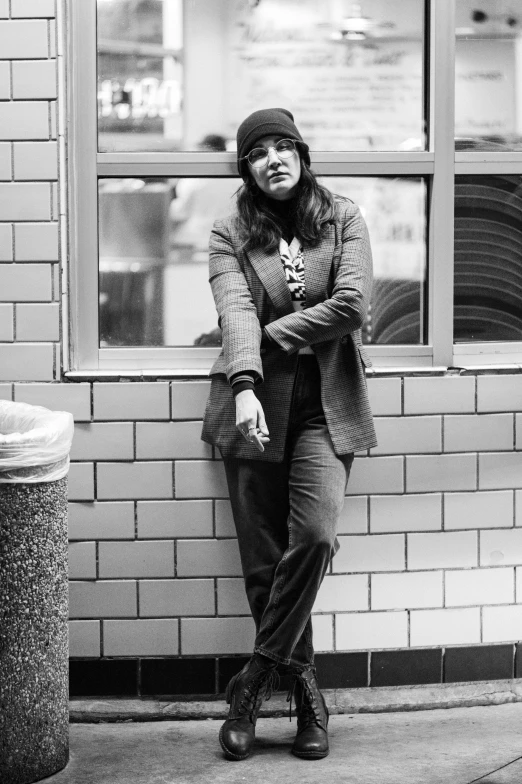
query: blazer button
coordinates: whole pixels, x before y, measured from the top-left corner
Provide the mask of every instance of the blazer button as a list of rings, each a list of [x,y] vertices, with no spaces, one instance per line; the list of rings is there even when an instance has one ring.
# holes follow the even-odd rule
[[[266,354],[266,349],[261,347],[260,352],[261,355]]]
[[[347,336],[343,336],[340,340],[341,345],[342,344],[346,344],[348,342],[348,338]]]

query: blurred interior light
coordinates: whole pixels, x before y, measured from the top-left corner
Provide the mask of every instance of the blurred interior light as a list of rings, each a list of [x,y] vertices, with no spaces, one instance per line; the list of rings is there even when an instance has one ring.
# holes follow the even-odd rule
[[[364,40],[373,23],[369,17],[365,17],[362,12],[361,3],[355,2],[352,3],[349,15],[341,20],[339,29],[333,32],[331,36],[332,40]]]

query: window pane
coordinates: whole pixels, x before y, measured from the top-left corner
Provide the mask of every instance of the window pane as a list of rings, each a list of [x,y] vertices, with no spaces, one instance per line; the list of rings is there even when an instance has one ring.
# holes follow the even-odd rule
[[[522,176],[496,176],[460,176],[456,178],[455,229],[455,304],[454,323],[456,342],[477,341],[522,341]]]
[[[456,71],[455,120],[456,148],[463,150],[522,150],[522,106],[521,102],[522,76],[522,10],[519,3],[507,3],[503,0],[484,0],[478,4],[473,0],[457,0],[456,17]]]
[[[252,111],[270,106],[289,107],[308,144],[315,150],[401,150],[425,149],[423,105],[423,22],[424,0],[401,0],[401,4],[378,0],[364,0],[360,3],[336,0],[98,0],[98,81],[99,149],[103,151],[234,149],[237,125]]]
[[[100,307],[100,346],[199,346],[220,345],[221,338],[208,279],[208,240],[214,219],[226,216],[233,208],[234,194],[241,181],[235,179],[185,178],[171,180],[106,178],[99,181],[100,253],[99,271]],[[422,344],[422,322],[425,270],[425,240],[426,188],[423,179],[351,178],[325,178],[325,184],[335,192],[349,196],[360,206],[369,227],[374,258],[374,291],[368,319],[362,331],[366,343]]]

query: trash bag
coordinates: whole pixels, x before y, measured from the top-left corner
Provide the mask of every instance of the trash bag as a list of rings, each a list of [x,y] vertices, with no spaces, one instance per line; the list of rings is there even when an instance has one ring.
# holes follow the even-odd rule
[[[73,416],[68,412],[50,410],[44,407],[6,401],[0,401],[0,483],[32,483],[54,481],[62,478],[67,475],[69,468],[69,456],[74,428]]]

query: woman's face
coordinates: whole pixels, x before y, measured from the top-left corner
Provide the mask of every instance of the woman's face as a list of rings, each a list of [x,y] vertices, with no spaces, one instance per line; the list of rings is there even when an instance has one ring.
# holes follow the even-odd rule
[[[274,136],[270,135],[256,141],[255,147],[262,147],[268,150],[268,163],[262,169],[257,169],[248,164],[249,170],[258,187],[268,196],[279,201],[289,200],[295,194],[301,173],[301,161],[298,152],[289,158],[279,158],[274,147],[279,140],[286,137],[279,135]]]

